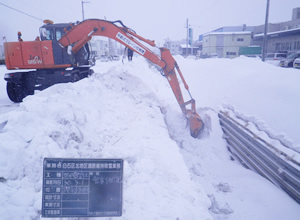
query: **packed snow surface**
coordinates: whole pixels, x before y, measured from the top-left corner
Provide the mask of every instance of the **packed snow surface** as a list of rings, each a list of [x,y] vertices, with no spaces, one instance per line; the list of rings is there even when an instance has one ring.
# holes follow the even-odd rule
[[[178,219],[182,220],[217,219],[242,220],[265,219],[282,219],[297,220],[300,215],[300,206],[284,192],[262,177],[231,159],[219,123],[217,114],[220,110],[233,112],[241,118],[255,124],[261,129],[294,150],[300,151],[300,128],[299,123],[300,101],[300,70],[281,68],[251,58],[194,60],[176,56],[177,61],[189,85],[191,94],[196,101],[197,111],[206,123],[206,132],[200,140],[190,137],[186,119],[182,114],[168,83],[158,70],[141,57],[134,57],[133,62],[98,62],[94,68],[95,73],[90,77],[75,83],[59,84],[25,98],[22,104],[11,103],[7,97],[4,80],[0,80],[0,124],[5,122],[0,131],[0,215],[2,220],[21,219],[40,219],[40,212],[42,204],[42,167],[44,158],[124,158],[123,205],[123,215],[112,219]],[[7,71],[4,66],[0,66],[1,79]],[[183,97],[190,99],[185,92]]]

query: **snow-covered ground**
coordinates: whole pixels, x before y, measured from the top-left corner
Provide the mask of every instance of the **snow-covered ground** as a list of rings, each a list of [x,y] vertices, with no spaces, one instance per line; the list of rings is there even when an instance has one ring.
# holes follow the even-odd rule
[[[73,84],[60,84],[28,97],[20,104],[12,104],[7,97],[4,79],[0,81],[0,123],[8,120],[7,124],[0,132],[0,219],[40,219],[39,213],[42,203],[42,162],[45,157],[80,158],[124,158],[123,205],[123,217],[108,219],[190,219],[218,219],[241,220],[266,219],[279,220],[283,219],[296,220],[300,215],[300,206],[284,192],[262,177],[231,160],[217,116],[219,110],[229,110],[244,119],[254,123],[261,129],[280,140],[286,145],[299,151],[300,147],[300,130],[299,121],[300,103],[300,70],[281,68],[250,58],[193,60],[175,56],[197,105],[197,110],[206,122],[206,129],[211,131],[200,139],[194,139],[189,134],[189,129],[166,79],[142,57],[135,57],[132,63],[117,62],[97,63],[93,76]],[[4,66],[0,66],[0,80],[7,70]]]

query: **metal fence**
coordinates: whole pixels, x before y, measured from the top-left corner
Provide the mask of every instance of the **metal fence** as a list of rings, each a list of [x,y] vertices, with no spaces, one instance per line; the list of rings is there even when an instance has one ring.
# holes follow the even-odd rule
[[[257,136],[251,131],[243,126],[224,112],[218,114],[221,126],[224,133],[224,137],[228,143],[228,147],[234,158],[238,159],[243,165],[258,173],[266,178],[289,194],[295,200],[300,204],[300,166],[299,162],[290,157],[280,150],[276,150],[273,146]]]

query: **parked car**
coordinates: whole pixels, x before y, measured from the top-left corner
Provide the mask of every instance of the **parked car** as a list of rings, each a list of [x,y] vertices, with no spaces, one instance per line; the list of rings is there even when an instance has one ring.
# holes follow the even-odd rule
[[[296,68],[300,68],[300,58],[298,58],[294,60],[293,67]]]
[[[279,65],[282,67],[293,67],[294,60],[300,57],[300,52],[294,52],[287,56],[287,58],[279,62],[281,63]]]
[[[269,63],[273,65],[279,66],[280,62],[280,61],[284,60],[287,56],[287,53],[281,52],[277,52],[275,53],[267,53],[265,57],[265,62]]]
[[[109,58],[107,56],[103,55],[101,55],[100,60],[102,62],[108,62],[109,60]]]
[[[116,55],[114,56],[112,56],[111,59],[115,61],[121,60],[120,59],[120,57]]]
[[[257,55],[253,54],[251,55],[242,55],[240,56],[245,56],[249,58],[254,58],[261,59],[261,55]]]
[[[218,58],[218,54],[216,53],[212,53],[210,56],[210,58]]]
[[[268,53],[266,56],[265,60],[282,60],[286,58],[287,57],[287,53]]]

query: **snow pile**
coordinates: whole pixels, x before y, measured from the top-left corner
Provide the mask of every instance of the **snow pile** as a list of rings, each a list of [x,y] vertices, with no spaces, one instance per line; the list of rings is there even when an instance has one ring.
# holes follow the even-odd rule
[[[189,172],[175,142],[170,139],[156,95],[138,78],[120,70],[113,69],[104,74],[98,74],[74,84],[56,85],[34,96],[26,98],[18,110],[7,113],[0,116],[0,121],[7,120],[9,121],[0,135],[0,155],[6,155],[1,158],[0,165],[1,176],[7,181],[0,185],[1,189],[0,204],[5,208],[0,210],[1,219],[34,219],[41,208],[42,163],[44,157],[83,158],[123,158],[125,163],[124,171],[124,204],[123,219],[211,219],[208,210],[210,203],[208,198],[201,188],[191,181]]]
[[[96,63],[94,75],[77,83],[56,85],[33,96],[29,96],[20,104],[10,104],[6,96],[4,81],[0,82],[0,122],[8,121],[6,125],[0,132],[0,219],[39,219],[42,197],[42,163],[44,157],[75,158],[124,158],[123,211],[122,219],[250,219],[298,219],[300,215],[299,205],[281,190],[262,177],[231,160],[216,113],[221,109],[231,111],[243,118],[252,122],[294,148],[298,148],[300,142],[296,133],[300,131],[295,119],[299,111],[298,100],[300,93],[298,84],[300,77],[299,70],[279,68],[255,59],[241,58],[232,60],[224,59],[188,60],[176,55],[177,61],[189,85],[199,113],[205,121],[208,132],[200,139],[194,139],[189,134],[189,129],[166,79],[141,57],[135,57],[133,62],[123,64],[119,62]],[[0,74],[8,71],[0,66]]]

